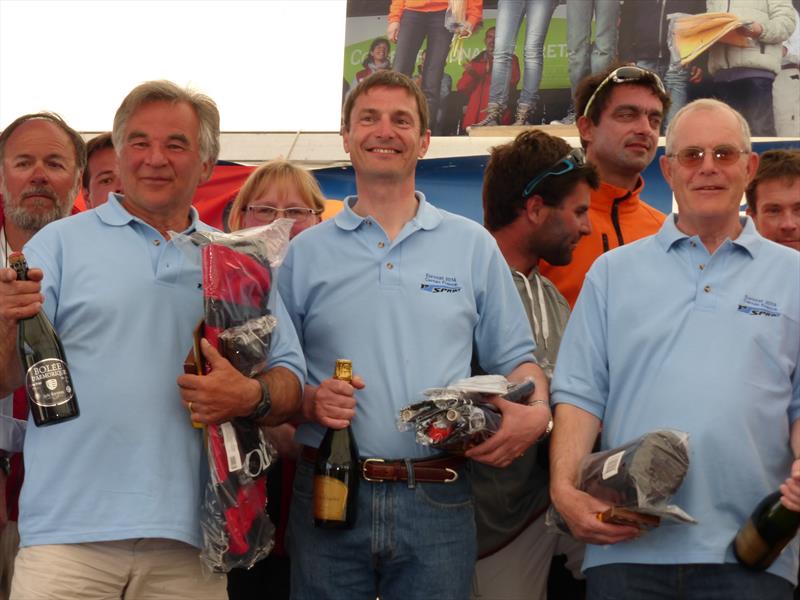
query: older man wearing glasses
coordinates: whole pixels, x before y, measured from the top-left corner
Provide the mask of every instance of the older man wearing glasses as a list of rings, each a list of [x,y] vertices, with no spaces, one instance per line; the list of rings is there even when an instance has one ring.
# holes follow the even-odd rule
[[[759,162],[751,150],[748,124],[740,114],[717,100],[703,99],[689,104],[677,114],[667,131],[667,154],[661,160],[661,169],[676,198],[680,214],[669,217],[657,234],[600,257],[590,269],[562,341],[551,393],[556,407],[551,453],[551,497],[575,536],[587,542],[585,566],[590,598],[791,599],[798,569],[798,544],[796,539],[765,572],[750,571],[736,563],[730,544],[737,531],[763,496],[780,488],[785,507],[800,512],[800,378],[800,254],[759,236],[751,219],[738,215],[741,197]],[[688,432],[691,452],[687,476],[672,500],[698,520],[696,525],[668,525],[643,533],[633,527],[603,523],[595,517],[609,505],[575,488],[580,459],[590,452],[602,425],[601,449],[613,448],[652,430],[666,427]]]
[[[670,99],[657,75],[640,67],[624,66],[584,78],[576,89],[575,100],[579,116],[577,126],[588,161],[596,165],[602,184],[592,192],[590,214],[592,233],[581,240],[576,248],[572,263],[564,267],[543,263],[541,273],[553,282],[571,305],[575,303],[586,273],[596,258],[611,249],[657,232],[665,216],[639,198],[643,188],[642,172],[652,161],[655,155],[662,121],[670,106]]]

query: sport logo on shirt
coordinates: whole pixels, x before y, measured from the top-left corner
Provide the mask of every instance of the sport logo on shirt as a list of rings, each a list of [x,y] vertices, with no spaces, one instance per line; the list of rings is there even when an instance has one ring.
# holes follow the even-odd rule
[[[437,275],[426,273],[424,281],[420,285],[421,291],[432,293],[455,293],[460,292],[462,288],[457,282],[456,278],[452,276]]]
[[[738,304],[737,311],[754,316],[758,316],[777,317],[781,314],[775,302],[752,297],[746,294],[745,293],[744,299]]]

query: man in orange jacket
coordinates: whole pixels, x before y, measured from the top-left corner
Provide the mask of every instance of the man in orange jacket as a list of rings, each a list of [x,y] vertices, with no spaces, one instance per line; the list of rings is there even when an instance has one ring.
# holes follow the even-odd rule
[[[639,198],[644,185],[641,173],[655,157],[661,123],[670,105],[670,99],[657,75],[647,70],[632,66],[623,66],[584,78],[577,87],[575,101],[578,118],[576,124],[588,161],[595,165],[601,177],[600,187],[592,192],[590,210],[591,234],[582,238],[576,246],[571,264],[559,268],[543,263],[540,272],[555,284],[573,307],[578,297],[585,275],[596,258],[609,250],[657,232],[666,216]]]

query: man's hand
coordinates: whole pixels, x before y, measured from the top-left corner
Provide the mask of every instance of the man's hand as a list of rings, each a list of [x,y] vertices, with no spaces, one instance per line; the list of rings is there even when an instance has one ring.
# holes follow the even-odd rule
[[[514,460],[519,457],[542,436],[551,417],[549,407],[543,403],[532,406],[510,402],[498,396],[493,396],[488,400],[502,412],[502,419],[500,428],[493,436],[465,453],[466,457],[482,463],[497,467],[506,467]]]
[[[736,30],[743,35],[752,39],[758,39],[763,32],[763,26],[756,22],[754,22],[748,25],[743,25]]]
[[[393,22],[388,24],[387,31],[387,37],[391,42],[396,43],[399,35],[400,24],[398,20],[397,22]]]
[[[780,487],[780,491],[782,495],[781,502],[788,509],[796,512],[800,512],[800,459],[796,459],[792,465],[791,474]]]
[[[572,486],[562,486],[551,486],[551,497],[555,507],[567,524],[573,536],[583,542],[602,545],[613,544],[637,538],[642,532],[636,527],[611,524],[601,522],[596,516],[611,507],[607,504]]]
[[[294,440],[294,435],[296,430],[295,426],[289,423],[285,423],[277,426],[263,428],[265,435],[275,448],[280,458],[288,458],[296,461],[300,455],[300,446]]]
[[[202,353],[211,366],[211,371],[206,375],[180,375],[177,380],[183,402],[190,411],[192,421],[205,424],[217,424],[239,417],[250,416],[260,401],[261,389],[257,380],[244,376],[204,338],[201,342]]]
[[[318,387],[306,386],[303,402],[303,414],[306,420],[315,421],[326,427],[334,429],[342,429],[348,426],[355,415],[356,400],[354,396],[355,391],[365,388],[365,384],[359,376],[353,376],[351,383],[332,378],[322,381]]]
[[[17,281],[15,270],[8,268],[0,268],[0,319],[14,325],[20,320],[34,316],[41,310],[44,298],[41,292],[41,282],[44,273],[39,269],[28,269],[28,281]]]

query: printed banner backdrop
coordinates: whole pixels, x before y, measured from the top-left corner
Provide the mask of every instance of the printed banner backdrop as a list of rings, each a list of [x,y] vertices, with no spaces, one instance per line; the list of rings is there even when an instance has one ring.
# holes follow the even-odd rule
[[[713,83],[708,68],[709,51],[704,52],[690,67],[699,67],[703,73],[701,80],[689,82],[687,69],[681,82],[677,80],[669,65],[665,15],[673,12],[704,15],[707,5],[712,11],[727,10],[734,12],[738,3],[747,8],[748,0],[731,0],[729,10],[716,0],[620,0],[616,32],[616,59],[658,69],[673,97],[673,102],[683,96],[688,100],[715,95],[732,104],[742,101],[738,86],[733,86],[725,93],[722,85]],[[534,109],[528,115],[527,124],[546,124],[566,116],[571,103],[567,40],[567,0],[536,0],[520,3],[527,6],[548,5],[552,12],[543,48],[543,70]],[[498,18],[498,0],[483,0],[482,24],[456,50],[448,55],[444,68],[436,115],[431,115],[433,135],[466,135],[466,126],[478,120],[463,113],[474,111],[472,103],[478,102],[467,92],[458,92],[458,85],[468,63],[486,49],[485,36],[488,29],[495,26]],[[348,0],[343,72],[343,90],[345,94],[356,82],[356,75],[364,70],[369,59],[371,43],[378,38],[386,38],[391,0]],[[800,137],[800,109],[796,100],[800,91],[800,82],[790,78],[798,73],[797,57],[789,51],[789,59],[783,58],[783,69],[795,69],[788,72],[780,71],[775,87],[775,114],[778,136]],[[524,76],[524,55],[527,21],[526,16],[517,31],[515,53],[522,76],[509,95],[505,124],[511,123]],[[769,137],[775,135],[759,132],[770,130],[772,125],[759,122],[766,113],[772,122],[772,110],[765,110],[767,99],[747,116],[755,136]],[[480,119],[485,115],[490,74],[481,85],[486,87],[480,106]],[[413,75],[418,78],[420,62],[428,44],[425,40],[417,54]],[[389,63],[393,65],[398,45],[392,42],[389,46]],[[595,39],[596,23],[591,21],[591,40]],[[582,6],[592,6],[592,0],[579,0]],[[797,8],[799,0],[784,0]],[[765,96],[763,88],[759,88],[758,97]],[[770,87],[769,78],[760,82]],[[797,23],[793,38],[799,36]],[[415,7],[429,3],[414,2]],[[790,23],[783,14],[783,24]],[[737,106],[743,113],[748,109]]]

